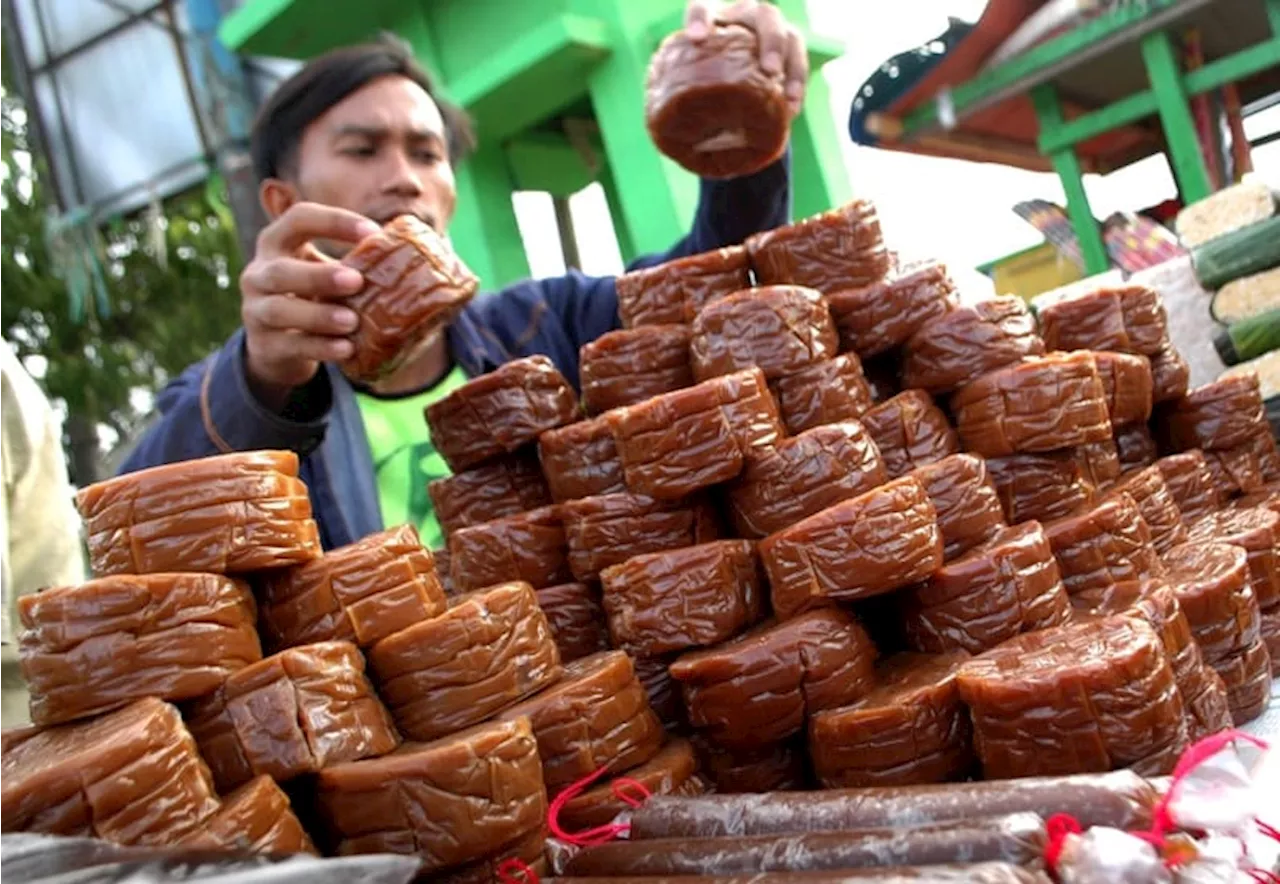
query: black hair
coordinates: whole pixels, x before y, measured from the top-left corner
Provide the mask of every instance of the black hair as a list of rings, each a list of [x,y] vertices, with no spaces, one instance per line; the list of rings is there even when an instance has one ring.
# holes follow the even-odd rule
[[[474,149],[476,143],[471,120],[462,109],[442,99],[428,73],[416,62],[408,45],[398,37],[384,33],[375,41],[333,50],[314,58],[276,88],[260,109],[253,124],[250,140],[252,162],[259,181],[288,174],[295,158],[305,128],[348,96],[375,79],[390,75],[403,76],[420,85],[437,104],[443,119],[451,162],[456,164]]]

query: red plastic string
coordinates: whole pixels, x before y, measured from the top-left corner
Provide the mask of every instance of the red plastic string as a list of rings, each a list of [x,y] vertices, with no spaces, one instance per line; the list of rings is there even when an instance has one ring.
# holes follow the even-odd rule
[[[1268,743],[1249,734],[1236,730],[1225,730],[1206,737],[1186,749],[1174,769],[1170,786],[1153,810],[1153,820],[1150,832],[1157,840],[1151,842],[1162,848],[1164,834],[1175,827],[1169,808],[1180,782],[1195,768],[1236,740],[1250,743],[1264,750],[1268,748]]]
[[[538,884],[538,874],[523,860],[513,856],[509,859],[504,859],[498,866],[498,880],[504,884]]]
[[[1069,814],[1059,813],[1050,817],[1046,822],[1046,829],[1048,838],[1045,850],[1045,860],[1050,870],[1055,870],[1068,835],[1078,834],[1082,831],[1079,821]]]
[[[638,808],[653,795],[651,791],[641,783],[631,778],[619,777],[612,782],[611,790],[614,797],[633,808]]]
[[[1280,884],[1280,876],[1270,871],[1262,869],[1251,869],[1246,872],[1252,879],[1260,884]]]
[[[574,833],[568,832],[560,825],[559,816],[566,804],[579,795],[608,771],[608,766],[602,766],[591,774],[573,783],[553,799],[548,810],[548,828],[553,836],[570,844],[583,847],[600,845],[616,839],[620,836],[629,832],[629,823],[612,823]],[[642,790],[644,787],[636,783]],[[622,800],[628,800],[617,795]]]

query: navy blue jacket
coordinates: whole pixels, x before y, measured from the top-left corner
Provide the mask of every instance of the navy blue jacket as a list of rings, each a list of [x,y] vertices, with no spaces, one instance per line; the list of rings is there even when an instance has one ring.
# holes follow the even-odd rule
[[[218,352],[188,368],[156,397],[161,420],[147,432],[120,469],[122,473],[223,452],[263,449],[294,450],[301,456],[301,477],[307,485],[325,549],[345,545],[384,528],[370,450],[353,387],[333,365],[327,365],[280,415],[266,408],[250,392],[245,370],[244,331],[240,328]],[[619,326],[616,286],[613,277],[589,277],[575,271],[561,277],[521,282],[494,293],[478,296],[447,331],[452,357],[471,376],[482,374],[510,360],[534,354],[546,354],[577,388],[579,347]],[[666,253],[637,259],[628,270],[739,243],[753,233],[787,223],[790,218],[789,155],[756,175],[727,181],[703,181],[692,231]]]

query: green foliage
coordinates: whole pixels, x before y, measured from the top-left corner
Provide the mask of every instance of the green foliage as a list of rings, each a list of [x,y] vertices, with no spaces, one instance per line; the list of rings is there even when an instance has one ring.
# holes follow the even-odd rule
[[[215,350],[239,323],[239,300],[236,284],[241,260],[235,233],[221,204],[201,191],[168,199],[159,211],[111,221],[94,237],[106,287],[105,303],[69,290],[54,269],[68,260],[63,252],[50,247],[45,228],[54,197],[46,185],[47,172],[30,139],[25,110],[13,90],[6,88],[2,98],[3,236],[0,242],[0,322],[4,335],[20,357],[44,356],[49,367],[41,382],[48,396],[66,402],[69,424],[106,425],[128,439],[146,418],[129,403],[135,390],[155,391],[186,366]]]

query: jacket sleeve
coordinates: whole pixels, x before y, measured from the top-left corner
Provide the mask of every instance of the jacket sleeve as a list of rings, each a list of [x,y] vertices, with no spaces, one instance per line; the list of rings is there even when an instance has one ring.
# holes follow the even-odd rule
[[[222,453],[264,449],[293,450],[305,456],[322,442],[333,395],[326,372],[321,369],[314,382],[299,390],[282,415],[263,407],[250,390],[245,370],[243,329],[237,331],[218,352],[187,369],[156,397],[161,420],[150,428],[123,463],[121,474],[153,466]]]

